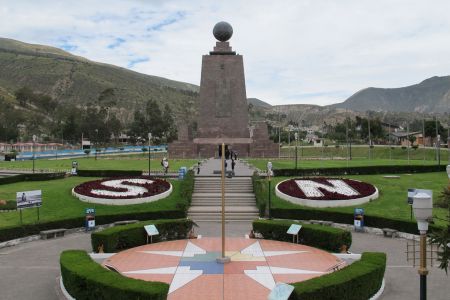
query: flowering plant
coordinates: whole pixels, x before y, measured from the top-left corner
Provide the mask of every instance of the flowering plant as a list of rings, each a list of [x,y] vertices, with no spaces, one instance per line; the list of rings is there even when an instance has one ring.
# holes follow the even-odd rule
[[[165,180],[141,176],[139,177],[121,177],[109,178],[82,183],[74,188],[74,192],[78,194],[95,198],[118,199],[123,199],[144,198],[160,194],[170,189],[170,183]]]
[[[376,192],[376,188],[371,184],[351,179],[337,178],[330,178],[320,177],[318,178],[299,178],[283,181],[278,186],[278,190],[283,193],[296,198],[316,200],[344,200],[361,198],[372,195]]]

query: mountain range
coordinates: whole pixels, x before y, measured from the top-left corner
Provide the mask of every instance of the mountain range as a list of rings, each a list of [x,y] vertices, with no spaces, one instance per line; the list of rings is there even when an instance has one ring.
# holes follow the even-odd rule
[[[142,107],[146,100],[153,99],[160,104],[169,103],[177,118],[196,115],[199,86],[160,77],[142,74],[123,68],[107,64],[95,62],[53,47],[23,43],[12,39],[0,38],[0,96],[9,101],[14,101],[13,92],[25,86],[36,92],[48,95],[60,102],[69,102],[84,105],[95,102],[105,90],[113,89],[113,102],[122,120],[127,121],[132,117],[132,112],[137,108]],[[346,116],[363,115],[367,110],[381,113],[392,112],[439,113],[450,112],[450,76],[443,77],[433,77],[411,86],[387,89],[381,88],[366,88],[356,93],[343,102],[326,106],[299,104],[273,106],[268,103],[255,98],[249,98],[248,102],[256,113],[252,114],[256,118],[263,118],[269,114],[284,113],[290,120],[304,120],[311,124],[327,120],[328,124],[343,120]]]

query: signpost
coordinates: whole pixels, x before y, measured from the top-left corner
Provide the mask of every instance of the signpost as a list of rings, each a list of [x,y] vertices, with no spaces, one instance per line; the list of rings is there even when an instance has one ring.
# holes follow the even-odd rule
[[[179,180],[183,180],[187,172],[187,168],[185,167],[180,167],[178,175]]]
[[[293,235],[293,243],[295,243],[295,238],[296,236],[296,241],[298,245],[299,240],[298,236],[299,232],[302,227],[302,225],[298,224],[292,224],[289,228],[287,232],[287,234],[289,234]]]
[[[354,225],[355,231],[364,231],[364,209],[362,208],[355,208],[354,213]]]
[[[32,190],[34,191],[29,191],[17,192],[16,195],[17,209],[19,210],[20,214],[20,220],[22,224],[22,209],[26,208],[30,208],[37,207],[37,220],[39,221],[40,218],[39,213],[39,207],[42,206],[42,191],[40,190]]]
[[[150,178],[151,168],[151,147],[150,149],[151,143],[152,133],[148,133],[148,143],[149,147],[148,152],[148,175]]]
[[[71,175],[77,175],[78,163],[77,161],[72,161],[72,164]]]
[[[86,231],[89,231],[95,229],[95,208],[86,208],[85,211],[85,225]]]
[[[273,176],[272,163],[269,161],[267,164],[267,170],[268,188],[268,218],[271,219],[271,177]]]
[[[157,235],[159,235],[159,231],[157,229],[155,225],[152,224],[144,226],[144,228],[147,234],[147,245],[148,243],[148,238],[150,235],[150,243],[152,243],[152,236]]]

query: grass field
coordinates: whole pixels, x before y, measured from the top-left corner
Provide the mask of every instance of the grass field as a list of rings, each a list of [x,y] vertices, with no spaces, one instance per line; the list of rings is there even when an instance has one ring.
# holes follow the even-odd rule
[[[180,181],[175,180],[171,180],[174,189],[171,195],[167,198],[151,203],[122,206],[111,206],[95,204],[90,204],[79,200],[75,197],[71,195],[72,188],[81,183],[87,181],[95,180],[97,178],[77,177],[68,177],[70,178],[46,181],[25,182],[3,185],[0,186],[0,199],[11,200],[16,198],[16,192],[21,191],[38,190],[42,190],[43,199],[43,203],[40,209],[40,218],[41,222],[59,220],[74,217],[83,217],[85,208],[92,207],[96,207],[96,215],[118,214],[147,211],[176,210],[177,201],[180,199],[179,188]],[[19,211],[9,212],[0,213],[0,227],[20,224]],[[23,209],[23,223],[35,223],[37,219],[37,208]]]
[[[35,161],[35,170],[43,169],[62,170],[67,170],[71,169],[72,161],[78,161],[79,169],[84,170],[148,170],[148,160],[146,156],[140,155],[133,155],[131,156],[109,156],[99,157],[96,161],[94,157],[84,158],[64,159],[56,160],[53,159],[49,160],[44,159]],[[0,169],[32,169],[32,161],[20,161],[10,162],[0,161]],[[181,159],[169,159],[170,167],[168,172],[177,172],[180,167],[185,166],[188,168],[197,163],[197,160]],[[162,168],[160,164],[160,159],[151,159],[151,169],[160,171]]]
[[[384,178],[383,175],[371,175],[349,176],[345,177],[356,179],[370,183],[376,186],[379,190],[380,195],[378,199],[366,204],[351,207],[333,208],[327,208],[326,210],[346,212],[353,213],[355,207],[361,207],[365,209],[365,213],[370,215],[381,216],[399,220],[410,220],[410,207],[407,203],[407,189],[412,188],[429,189],[433,190],[433,199],[436,199],[448,182],[448,178],[444,171],[437,173],[427,173],[407,175],[402,174],[399,179],[392,179]],[[272,208],[288,208],[299,207],[297,205],[281,199],[275,195],[274,187],[272,190]],[[440,218],[444,219],[448,210],[440,208],[433,208],[433,214]],[[276,183],[289,178],[283,177],[274,177],[272,183],[272,187],[276,186]],[[443,224],[442,221],[436,220],[436,224]]]
[[[376,159],[372,160],[364,159],[340,160],[302,160],[298,159],[298,168],[326,168],[339,167],[343,168],[345,167],[368,166],[395,165],[431,165],[436,164],[436,161],[428,161],[412,160],[408,161],[396,159],[397,160],[381,159]],[[291,169],[295,168],[295,159],[280,158],[282,159],[252,159],[248,160],[249,163],[262,170],[265,170],[267,167],[267,162],[271,161],[274,169]],[[445,161],[440,164],[446,164]]]
[[[433,148],[425,148],[409,149],[396,146],[391,149],[389,146],[376,146],[370,149],[370,157],[369,154],[369,147],[366,145],[351,146],[351,156],[355,159],[379,159],[408,160],[408,151],[410,160],[415,160],[436,161],[437,150]],[[350,156],[350,149],[346,145],[338,146],[330,146],[324,147],[297,147],[298,158],[325,158],[329,159],[346,158]],[[291,147],[285,147],[281,148],[281,156],[295,158],[295,147],[291,145]],[[440,148],[441,157],[441,161],[448,161],[450,153],[446,148]]]

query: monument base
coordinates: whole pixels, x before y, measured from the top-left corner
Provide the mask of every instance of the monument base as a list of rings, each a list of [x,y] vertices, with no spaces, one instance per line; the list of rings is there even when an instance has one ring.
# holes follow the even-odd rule
[[[231,258],[229,257],[220,257],[216,259],[216,262],[221,264],[225,264],[230,262],[231,260]]]

